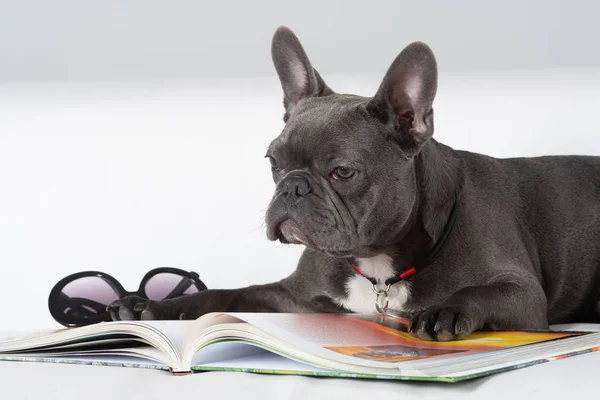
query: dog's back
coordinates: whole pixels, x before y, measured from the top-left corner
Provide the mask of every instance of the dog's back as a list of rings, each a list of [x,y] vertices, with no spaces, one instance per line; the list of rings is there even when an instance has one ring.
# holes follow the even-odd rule
[[[486,207],[493,213],[499,226],[498,235],[502,235],[502,226],[506,224],[517,225],[521,236],[519,240],[525,245],[528,257],[538,276],[548,299],[548,316],[551,323],[555,321],[597,319],[598,291],[600,284],[600,157],[582,156],[550,156],[531,158],[498,159],[466,152],[459,152],[466,165],[466,189],[479,196],[478,207]]]

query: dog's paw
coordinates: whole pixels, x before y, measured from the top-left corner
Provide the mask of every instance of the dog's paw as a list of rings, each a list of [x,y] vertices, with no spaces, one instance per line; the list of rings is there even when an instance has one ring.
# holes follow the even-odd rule
[[[111,319],[115,321],[126,320],[154,320],[160,318],[158,311],[157,302],[153,301],[137,296],[127,296],[110,304],[107,309],[110,313]]]
[[[479,321],[463,307],[459,306],[440,306],[427,309],[412,319],[408,329],[409,333],[421,339],[426,340],[446,341],[463,339],[479,327]]]

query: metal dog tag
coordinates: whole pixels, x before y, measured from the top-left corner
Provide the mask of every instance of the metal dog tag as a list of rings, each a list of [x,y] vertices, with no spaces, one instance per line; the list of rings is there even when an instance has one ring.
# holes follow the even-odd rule
[[[381,290],[377,288],[376,284],[373,284],[372,287],[373,290],[376,295],[375,302],[375,307],[378,312],[382,314],[386,314],[389,302],[388,294],[389,288],[390,290],[391,285],[387,285],[385,289],[381,289]]]

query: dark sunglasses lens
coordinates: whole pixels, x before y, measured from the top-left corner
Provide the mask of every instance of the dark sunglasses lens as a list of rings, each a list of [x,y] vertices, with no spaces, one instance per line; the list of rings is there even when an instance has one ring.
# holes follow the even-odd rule
[[[168,299],[190,294],[197,293],[199,290],[194,280],[184,276],[173,273],[163,272],[152,276],[147,282],[144,289],[147,296],[150,300],[160,301],[161,300]]]
[[[83,324],[97,322],[108,318],[109,314],[106,310],[106,306],[119,299],[119,295],[108,282],[99,277],[82,277],[71,282],[64,286],[59,295],[59,299],[55,299],[60,310],[64,317],[64,322],[75,324]]]

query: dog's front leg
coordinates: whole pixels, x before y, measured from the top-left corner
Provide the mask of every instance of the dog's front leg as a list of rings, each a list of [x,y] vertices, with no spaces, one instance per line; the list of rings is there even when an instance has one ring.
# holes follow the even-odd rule
[[[548,329],[546,297],[540,285],[532,281],[493,282],[484,286],[474,286],[463,288],[450,297],[444,302],[430,307],[414,317],[409,327],[409,332],[421,339],[443,341],[462,339],[472,332],[479,329],[502,330]]]
[[[235,289],[207,290],[197,293],[163,301],[151,301],[135,296],[130,296],[112,303],[108,308],[113,320],[154,319],[166,320],[171,319],[193,319],[210,312],[340,312],[344,311],[325,296],[312,296],[297,288],[291,281],[285,280],[280,282]]]

